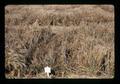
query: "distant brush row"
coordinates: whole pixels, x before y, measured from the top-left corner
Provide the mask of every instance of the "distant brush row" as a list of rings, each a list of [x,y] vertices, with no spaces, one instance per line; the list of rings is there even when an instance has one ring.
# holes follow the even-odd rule
[[[27,11],[24,11],[20,13],[19,12],[14,14],[14,13],[9,15],[9,14],[10,13],[6,14],[5,22],[9,25],[10,24],[16,25],[25,24],[30,24],[34,23],[36,19],[38,19],[39,25],[43,26],[48,25],[64,26],[79,25],[80,25],[81,21],[90,22],[99,22],[97,23],[104,22],[109,22],[114,20],[114,19],[113,15],[109,14],[107,16],[104,14],[100,14],[96,12],[91,13],[87,12],[82,12],[82,13],[78,11],[79,12],[53,12],[55,11],[49,12],[42,12],[42,11],[36,14],[37,13],[31,13],[30,10],[25,10]]]

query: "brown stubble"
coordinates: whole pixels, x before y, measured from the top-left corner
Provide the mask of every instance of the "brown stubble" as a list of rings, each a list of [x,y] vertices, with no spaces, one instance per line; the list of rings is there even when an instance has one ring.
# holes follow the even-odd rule
[[[6,77],[8,78],[15,77],[22,78],[26,77],[31,78],[33,77],[44,78],[43,69],[46,65],[48,65],[54,68],[58,74],[63,74],[61,75],[56,75],[56,77],[60,77],[62,76],[68,78],[72,76],[73,73],[73,78],[76,77],[80,78],[81,75],[100,77],[104,77],[109,78],[113,76],[114,76],[114,14],[112,10],[113,6],[83,5],[76,5],[70,6],[72,5],[64,6],[41,6],[43,5],[37,6],[13,5],[10,6],[6,6],[5,11],[5,67],[6,69],[9,73],[6,72]],[[106,11],[106,6],[110,10]]]

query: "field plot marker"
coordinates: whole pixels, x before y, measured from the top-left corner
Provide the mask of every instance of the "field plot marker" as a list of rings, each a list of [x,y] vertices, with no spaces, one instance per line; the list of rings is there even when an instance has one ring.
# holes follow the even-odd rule
[[[45,73],[47,73],[47,77],[50,78],[50,75],[49,75],[51,72],[51,68],[47,66],[47,67],[44,68]]]

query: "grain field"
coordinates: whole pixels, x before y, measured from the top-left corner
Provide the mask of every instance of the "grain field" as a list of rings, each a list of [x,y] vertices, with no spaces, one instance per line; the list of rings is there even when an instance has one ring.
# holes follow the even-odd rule
[[[39,79],[43,78],[47,78],[44,72],[44,67],[48,66],[52,67],[55,71],[55,78],[65,78],[69,79],[74,78],[80,78],[97,79],[110,78],[114,78],[114,69],[115,64],[114,45],[114,6],[112,5],[6,5],[5,8],[5,74],[6,78],[16,78],[20,79],[29,78],[35,78]]]

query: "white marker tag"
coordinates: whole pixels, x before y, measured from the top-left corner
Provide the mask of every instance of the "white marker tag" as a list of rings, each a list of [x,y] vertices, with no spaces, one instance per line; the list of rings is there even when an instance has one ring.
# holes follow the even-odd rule
[[[44,68],[45,73],[51,73],[51,68],[47,66],[47,67]]]

